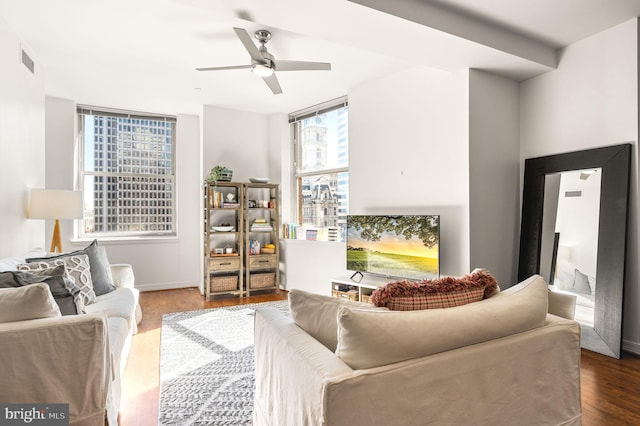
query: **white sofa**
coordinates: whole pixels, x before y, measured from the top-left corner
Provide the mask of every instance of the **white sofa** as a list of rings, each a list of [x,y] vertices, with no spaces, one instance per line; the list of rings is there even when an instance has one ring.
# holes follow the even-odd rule
[[[547,285],[541,277],[535,276],[522,283],[482,301],[452,308],[405,312],[383,311],[350,305],[333,307],[329,297],[323,304],[312,301],[296,302],[296,291],[289,292],[292,318],[272,309],[258,309],[255,319],[255,344],[256,382],[254,424],[278,426],[295,425],[446,425],[463,424],[486,425],[581,425],[580,378],[580,328],[577,322],[546,313],[549,305]],[[314,337],[309,332],[321,340],[334,339],[335,352]],[[553,305],[570,314],[562,300],[554,298]],[[325,296],[311,296],[319,301]]]
[[[121,396],[121,381],[132,337],[137,331],[137,324],[142,319],[138,301],[139,292],[134,287],[134,276],[130,264],[112,264],[111,271],[116,290],[97,297],[95,303],[85,306],[86,314],[73,315],[0,323],[0,351],[4,364],[0,371],[0,400],[4,403],[69,403],[70,425],[116,425]],[[9,270],[8,265],[24,261],[24,256],[0,260],[0,270]]]

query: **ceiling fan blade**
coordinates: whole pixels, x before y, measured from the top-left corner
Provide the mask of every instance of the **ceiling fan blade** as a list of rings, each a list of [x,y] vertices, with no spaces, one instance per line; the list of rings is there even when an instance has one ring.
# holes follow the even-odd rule
[[[280,60],[275,60],[275,69],[278,71],[292,71],[315,70],[331,70],[331,63],[313,62],[298,61]]]
[[[241,69],[245,69],[253,67],[250,65],[237,65],[235,66],[214,67],[196,68],[196,70],[201,71],[207,71],[222,70]]]
[[[282,90],[275,74],[275,73],[267,77],[262,77],[265,82],[269,87],[273,93],[274,94],[281,94]]]
[[[251,39],[251,38],[245,29],[233,27],[234,31],[250,55],[252,59],[261,63],[266,63],[265,59]]]

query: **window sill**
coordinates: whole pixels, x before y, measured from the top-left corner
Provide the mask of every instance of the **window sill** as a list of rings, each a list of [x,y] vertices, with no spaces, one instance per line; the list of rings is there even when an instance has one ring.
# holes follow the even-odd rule
[[[97,239],[100,244],[108,245],[127,244],[152,244],[177,243],[179,238],[175,235],[171,236],[151,236],[111,237],[91,237],[75,238],[70,240],[71,244],[89,244]]]
[[[345,241],[336,241],[320,240],[286,239],[282,239],[279,241],[285,242],[285,244],[304,245],[311,244],[315,244],[319,243],[322,244],[345,245]]]

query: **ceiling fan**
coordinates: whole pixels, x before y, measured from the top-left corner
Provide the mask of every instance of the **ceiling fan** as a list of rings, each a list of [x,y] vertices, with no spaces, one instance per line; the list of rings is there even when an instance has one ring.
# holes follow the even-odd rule
[[[265,45],[271,38],[271,33],[267,30],[257,30],[254,35],[260,44],[259,48],[254,44],[246,30],[233,27],[234,31],[248,52],[251,58],[251,64],[247,65],[242,65],[218,67],[195,68],[199,71],[208,71],[238,69],[243,69],[250,68],[254,74],[262,78],[274,94],[281,94],[282,90],[274,72],[279,71],[325,70],[331,70],[331,63],[281,60],[276,60],[274,56],[268,52]]]

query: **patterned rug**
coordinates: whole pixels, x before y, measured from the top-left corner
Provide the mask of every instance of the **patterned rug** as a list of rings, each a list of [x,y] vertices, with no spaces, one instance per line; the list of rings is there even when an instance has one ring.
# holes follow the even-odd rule
[[[253,407],[254,377],[253,327],[255,308],[261,306],[274,307],[288,314],[288,301],[279,301],[169,314],[163,316],[161,335],[159,425],[251,425]]]

